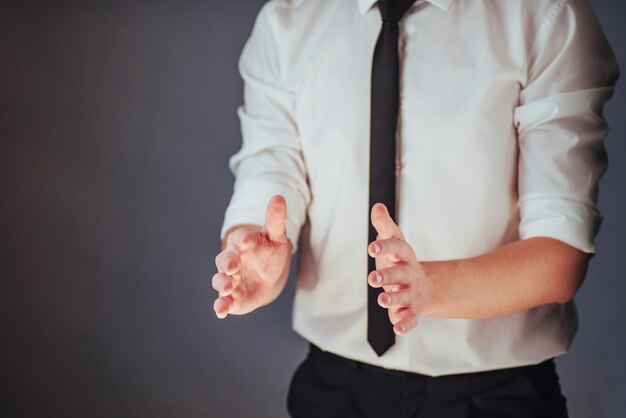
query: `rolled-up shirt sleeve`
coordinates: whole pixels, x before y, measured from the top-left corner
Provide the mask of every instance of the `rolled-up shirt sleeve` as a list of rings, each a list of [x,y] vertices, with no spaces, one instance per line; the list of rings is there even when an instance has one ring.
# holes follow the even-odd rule
[[[244,103],[237,110],[241,125],[242,143],[241,149],[230,157],[228,165],[235,178],[232,197],[225,213],[220,235],[221,240],[229,228],[237,224],[264,224],[267,205],[272,196],[278,194],[283,195],[287,203],[286,235],[293,245],[293,253],[297,250],[299,235],[311,197],[297,126],[294,117],[294,92],[286,87],[283,76],[285,69],[275,30],[275,19],[279,18],[274,1],[263,6],[256,19],[252,32],[243,49],[239,61],[239,70],[244,82]]]
[[[521,90],[519,104],[514,110],[514,120],[517,128],[519,149],[518,172],[518,187],[520,210],[519,239],[541,236],[555,238],[585,252],[593,254],[596,250],[594,241],[603,219],[597,206],[598,181],[609,166],[604,141],[609,129],[602,113],[605,102],[612,96],[619,72],[614,54],[594,14],[586,0],[566,0],[555,3],[543,19],[529,53],[527,79]]]

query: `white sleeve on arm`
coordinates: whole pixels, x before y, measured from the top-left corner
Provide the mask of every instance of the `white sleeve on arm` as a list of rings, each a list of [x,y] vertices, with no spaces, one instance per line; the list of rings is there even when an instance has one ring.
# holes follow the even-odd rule
[[[604,103],[612,96],[619,73],[617,62],[602,29],[586,0],[564,0],[554,3],[540,27],[529,56],[527,80],[520,93],[520,103],[514,112],[514,120],[517,127],[519,148],[518,185],[520,208],[519,234],[521,239],[539,236],[555,238],[587,253],[595,253],[594,239],[598,232],[603,219],[597,207],[598,181],[607,169],[608,160],[604,145],[608,127],[602,114]]]
[[[267,205],[272,195],[281,194],[287,201],[286,235],[293,244],[293,253],[297,250],[297,242],[311,197],[296,123],[294,119],[294,92],[286,88],[283,80],[284,62],[281,55],[274,27],[279,16],[274,1],[263,6],[256,19],[253,30],[242,51],[239,61],[239,70],[244,82],[244,103],[237,111],[241,123],[242,141],[241,149],[229,158],[229,167],[235,178],[233,194],[226,210],[220,234],[221,240],[229,228],[237,224],[264,224]]]

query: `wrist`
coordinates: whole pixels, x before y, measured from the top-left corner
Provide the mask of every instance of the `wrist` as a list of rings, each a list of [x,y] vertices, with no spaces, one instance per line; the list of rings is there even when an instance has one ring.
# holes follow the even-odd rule
[[[426,284],[426,300],[421,315],[422,316],[438,317],[445,316],[446,308],[449,304],[453,293],[451,284],[456,276],[459,267],[456,260],[447,260],[443,261],[432,261],[420,262]]]

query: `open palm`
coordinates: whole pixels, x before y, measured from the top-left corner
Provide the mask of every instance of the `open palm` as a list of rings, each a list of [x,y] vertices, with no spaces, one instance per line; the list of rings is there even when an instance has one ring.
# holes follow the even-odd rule
[[[213,287],[219,292],[219,296],[215,302],[214,309],[218,317],[223,318],[228,314],[245,314],[272,301],[277,295],[276,283],[286,274],[285,270],[291,254],[291,245],[286,236],[285,226],[286,216],[286,202],[282,196],[276,195],[269,201],[266,214],[266,221],[262,230],[251,226],[238,228],[228,236],[226,248],[216,256],[216,264],[218,271],[213,277]]]

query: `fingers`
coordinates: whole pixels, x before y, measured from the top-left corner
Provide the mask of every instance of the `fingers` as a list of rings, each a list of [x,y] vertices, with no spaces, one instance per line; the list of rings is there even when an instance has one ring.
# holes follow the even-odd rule
[[[371,286],[376,288],[385,286],[396,285],[404,286],[409,285],[417,279],[417,275],[415,269],[411,266],[406,264],[402,264],[386,268],[372,271],[368,276],[368,284]]]
[[[388,310],[390,320],[393,325],[394,332],[398,335],[403,335],[405,334],[417,326],[419,321],[418,316],[410,308],[402,307],[400,308],[392,308]]]
[[[266,213],[266,218],[264,228],[267,232],[271,240],[281,242],[286,240],[285,221],[286,223],[287,214],[286,199],[281,195],[274,195],[269,201]]]
[[[218,272],[228,274],[226,275],[231,275],[239,271],[240,265],[240,257],[236,252],[226,249],[217,255],[215,261]]]
[[[227,241],[227,248],[231,250],[242,252],[252,246],[256,241],[258,236],[258,232],[247,228],[239,228],[229,234]]]
[[[233,290],[232,277],[229,276],[223,273],[218,272],[213,276],[212,281],[212,285],[215,290],[219,292],[219,296],[228,296]]]
[[[222,272],[217,272],[212,279],[212,287],[219,292],[219,297],[215,300],[213,308],[218,318],[222,319],[226,317],[233,301],[232,297],[230,296],[234,289],[232,281],[232,277],[230,277],[226,274]]]
[[[385,308],[398,307],[410,307],[412,303],[412,297],[409,291],[405,289],[395,292],[381,292],[378,296],[377,302],[381,306]]]
[[[406,241],[398,239],[394,237],[395,238],[381,239],[371,242],[368,247],[368,254],[372,257],[387,257],[394,261],[415,261],[415,254],[411,246]]]
[[[372,206],[371,213],[371,221],[378,233],[380,237],[384,239],[393,237],[404,240],[404,235],[398,226],[391,217],[385,205],[381,203],[377,203]]]
[[[419,321],[417,316],[410,310],[406,310],[401,316],[400,320],[394,324],[393,331],[398,335],[403,335],[411,330],[416,327]]]
[[[232,298],[229,296],[219,296],[214,303],[214,310],[218,318],[222,319],[226,317],[229,311],[230,306],[232,302]]]

